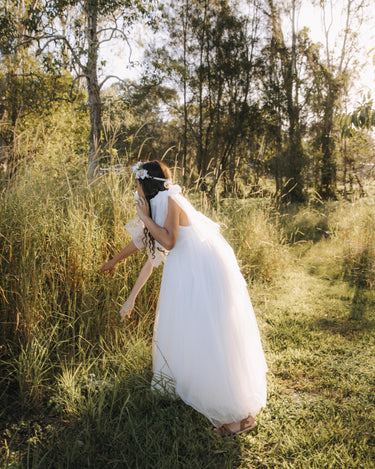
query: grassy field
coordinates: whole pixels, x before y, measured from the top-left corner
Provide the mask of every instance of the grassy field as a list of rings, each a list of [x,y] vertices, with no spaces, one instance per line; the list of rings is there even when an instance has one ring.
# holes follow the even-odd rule
[[[211,206],[200,194],[190,192],[191,200],[207,214],[222,223],[222,232],[234,248],[246,278],[258,321],[268,365],[268,405],[258,416],[257,432],[224,439],[216,437],[206,419],[180,401],[158,396],[150,391],[152,329],[161,269],[157,270],[137,299],[135,314],[125,325],[119,322],[118,313],[145,259],[142,253],[120,265],[112,277],[99,275],[98,267],[129,240],[122,225],[133,217],[132,187],[128,187],[126,178],[111,174],[91,186],[82,178],[58,178],[46,173],[31,173],[19,174],[18,182],[1,193],[0,232],[1,277],[0,291],[2,332],[1,358],[0,459],[2,468],[318,468],[375,468],[375,341],[374,337],[375,317],[375,196],[325,204],[313,200],[309,205],[278,208],[268,199],[225,199]]]

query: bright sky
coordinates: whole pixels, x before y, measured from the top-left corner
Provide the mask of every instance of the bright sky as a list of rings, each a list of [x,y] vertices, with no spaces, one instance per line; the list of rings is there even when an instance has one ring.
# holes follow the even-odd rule
[[[359,53],[356,57],[358,61],[358,77],[355,88],[352,91],[352,100],[360,99],[361,94],[370,92],[372,97],[375,99],[375,38],[374,23],[375,17],[373,8],[368,7],[366,13],[366,21],[359,27],[354,23],[352,27],[358,34]],[[312,2],[303,1],[303,5],[298,20],[298,28],[307,27],[310,29],[310,36],[313,41],[325,44],[324,32],[322,24],[323,17],[320,8],[313,6]],[[327,11],[327,25],[332,19],[332,24],[329,36],[331,44],[335,44],[341,48],[342,44],[342,36],[340,37],[344,30],[346,18],[340,15],[340,8],[335,8],[333,12],[333,19]],[[340,0],[335,3],[346,3],[346,0]]]
[[[126,44],[111,42],[104,43],[101,52],[101,58],[107,61],[102,74],[109,75],[116,75],[121,78],[128,78],[134,80],[140,77],[143,50],[149,36],[152,40],[152,34],[139,24],[133,31],[130,40],[133,48],[130,60],[134,63],[133,67],[129,61],[129,48]],[[373,8],[368,8],[366,21],[358,31],[358,38],[360,46],[360,51],[357,58],[359,62],[358,69],[358,79],[355,87],[352,91],[352,99],[354,107],[361,99],[361,94],[369,92],[375,100],[375,27],[375,13]],[[322,17],[320,8],[314,7],[311,1],[302,0],[302,7],[297,20],[297,28],[301,29],[306,26],[310,29],[310,36],[314,42],[325,43],[322,25]],[[336,7],[333,12],[332,25],[330,31],[330,43],[341,46],[339,35],[345,25],[344,21],[340,16],[340,8]],[[336,0],[336,3],[342,3],[347,0]],[[106,83],[107,87],[114,80],[109,80]]]

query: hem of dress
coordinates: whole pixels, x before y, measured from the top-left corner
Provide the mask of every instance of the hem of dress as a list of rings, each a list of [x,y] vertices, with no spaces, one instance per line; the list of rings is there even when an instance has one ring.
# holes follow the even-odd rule
[[[170,397],[172,400],[181,399],[184,403],[192,408],[200,414],[207,418],[213,426],[218,427],[224,424],[228,424],[234,422],[239,422],[242,420],[251,416],[254,418],[257,416],[261,409],[266,407],[266,404],[261,404],[258,411],[254,413],[250,411],[245,412],[238,417],[229,419],[231,421],[225,421],[219,420],[209,416],[208,414],[204,412],[191,402],[189,400],[185,399],[177,392],[176,388],[176,384],[174,380],[168,376],[164,375],[159,379],[155,379],[155,375],[152,379],[151,384],[151,390],[163,396]]]

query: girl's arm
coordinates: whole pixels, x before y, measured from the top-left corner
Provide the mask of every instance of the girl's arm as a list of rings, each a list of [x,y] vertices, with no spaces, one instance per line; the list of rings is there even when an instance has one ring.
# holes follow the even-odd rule
[[[135,253],[138,249],[132,240],[130,243],[110,260],[102,264],[101,269],[100,267],[100,272],[105,272],[105,270],[110,274],[115,267],[118,262],[126,258]]]
[[[122,307],[120,311],[121,321],[124,321],[125,317],[130,317],[132,310],[134,306],[135,300],[139,292],[146,282],[150,276],[153,270],[153,266],[150,260],[148,259],[142,269],[138,277],[128,298]]]
[[[150,216],[148,203],[144,198],[140,198],[136,205],[139,217],[143,222],[155,240],[161,244],[165,249],[170,250],[175,246],[177,239],[180,221],[180,217],[182,213],[181,209],[173,199],[169,197],[168,200],[168,212],[163,228],[155,223]]]

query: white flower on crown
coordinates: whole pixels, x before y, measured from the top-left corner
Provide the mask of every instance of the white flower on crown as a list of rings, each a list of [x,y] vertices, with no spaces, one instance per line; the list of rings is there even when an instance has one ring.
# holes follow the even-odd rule
[[[134,165],[132,169],[133,170],[133,174],[134,173],[139,170],[140,170],[143,165],[143,162],[140,161],[138,162]]]
[[[150,177],[149,176],[147,170],[143,169],[139,170],[138,170],[136,174],[136,178],[138,179],[142,179]]]
[[[132,170],[137,180],[138,179],[142,179],[149,178],[154,180],[163,181],[164,181],[164,187],[168,190],[170,186],[172,182],[172,180],[171,179],[155,177],[156,176],[151,176],[149,175],[147,170],[142,168],[144,162],[138,162],[133,166]]]
[[[134,174],[135,174],[136,179],[143,179],[148,178],[150,177],[146,169],[142,169],[143,163],[144,162],[137,162],[136,165],[134,165],[132,169]]]

